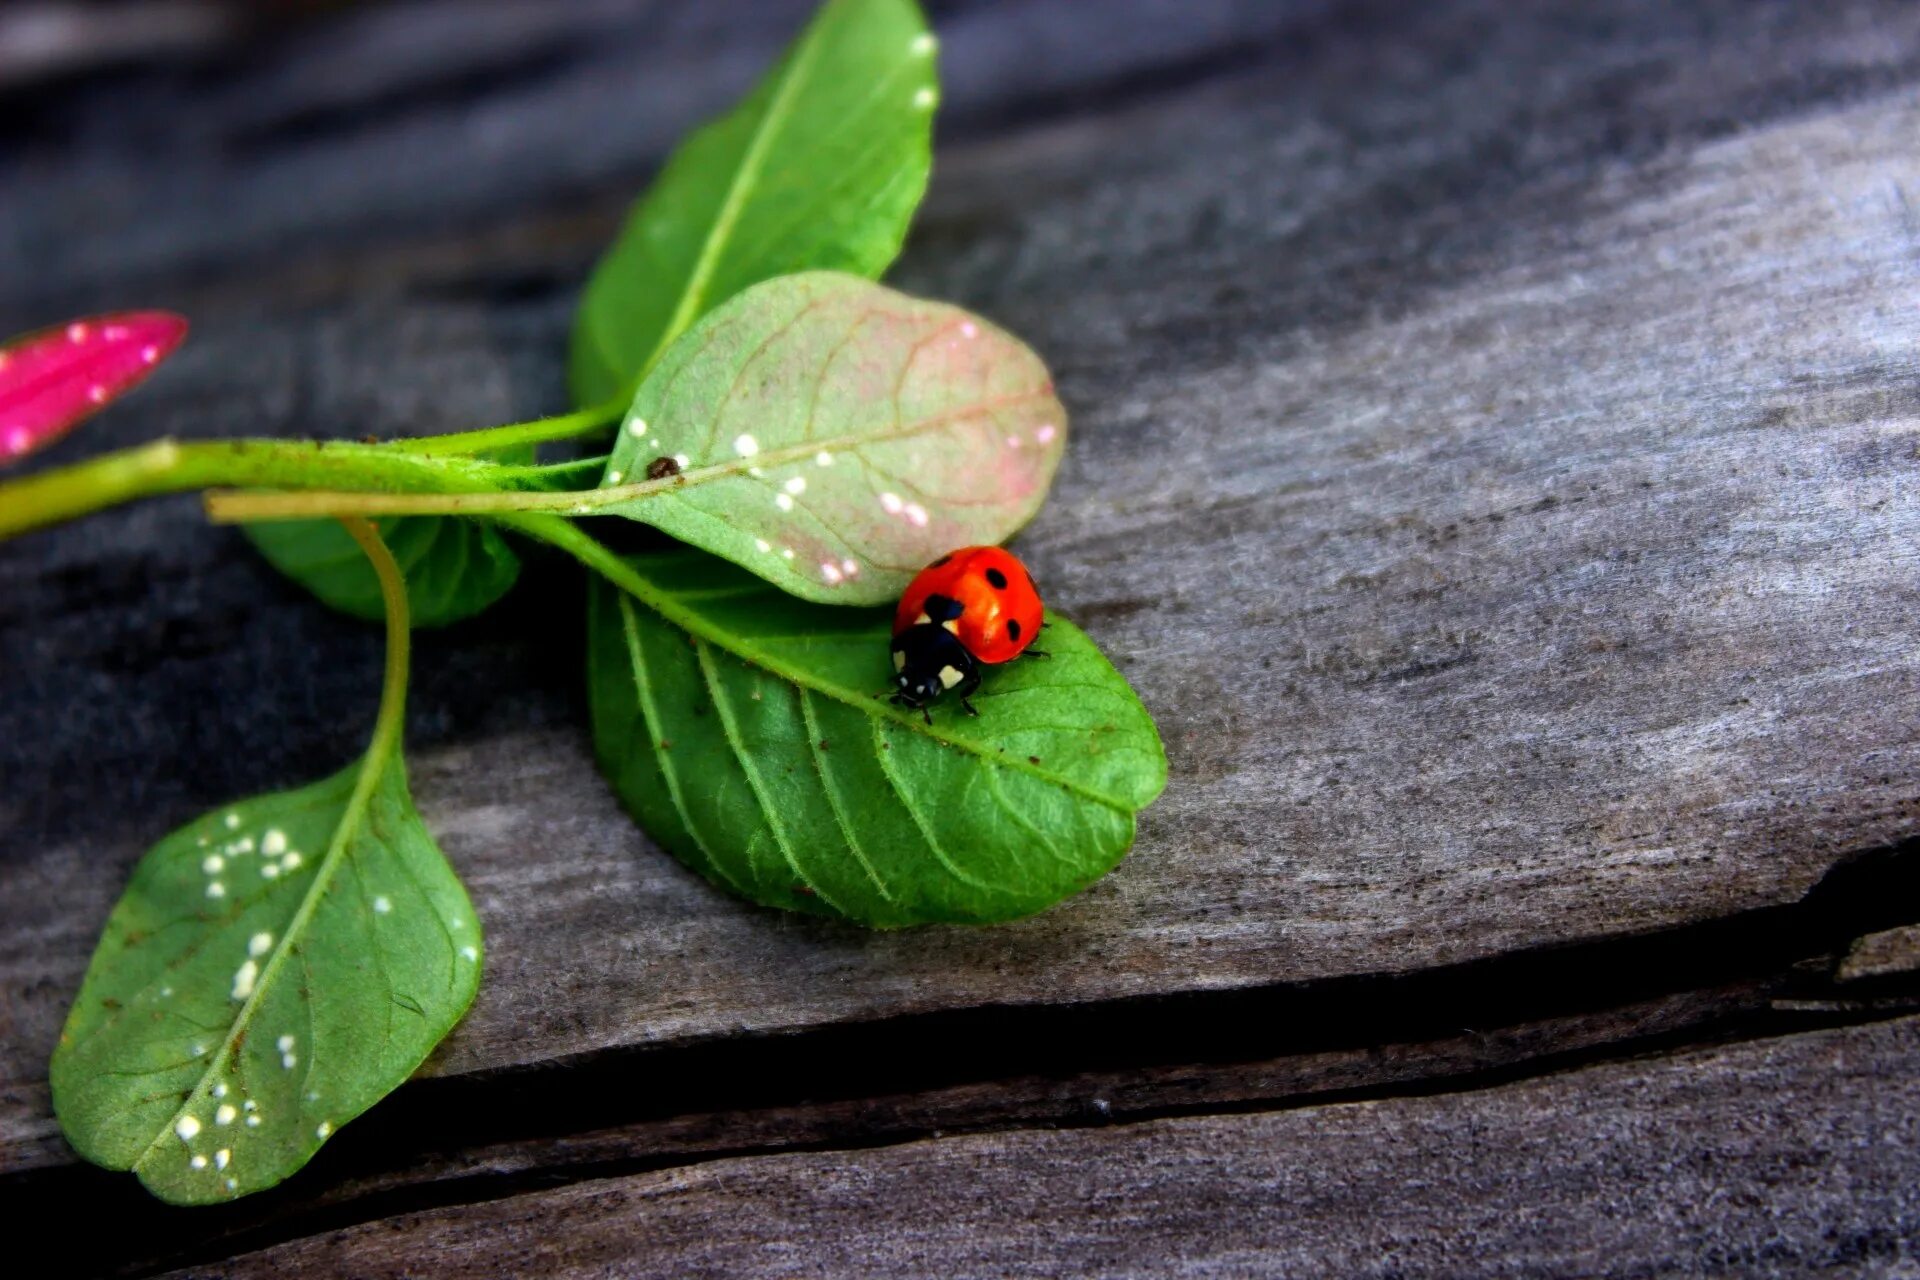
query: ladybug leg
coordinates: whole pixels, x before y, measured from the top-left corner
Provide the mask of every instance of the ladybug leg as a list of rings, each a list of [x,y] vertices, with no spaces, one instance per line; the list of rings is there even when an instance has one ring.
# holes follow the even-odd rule
[[[980,714],[970,701],[970,697],[979,687],[983,678],[981,672],[976,667],[969,670],[967,674],[957,685],[955,691],[962,707],[968,715],[976,717]]]
[[[1034,649],[1030,647],[1023,651],[1020,656],[1025,657],[1046,659],[1052,656],[1051,652]]]
[[[931,714],[930,707],[924,706],[922,708],[924,722],[927,726],[931,726],[933,722]]]

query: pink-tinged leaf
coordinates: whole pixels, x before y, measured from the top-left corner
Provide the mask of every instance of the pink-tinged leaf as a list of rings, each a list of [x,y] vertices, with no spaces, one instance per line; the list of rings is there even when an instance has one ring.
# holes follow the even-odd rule
[[[1066,419],[1047,370],[1032,351],[1008,333],[954,306],[912,298],[849,274],[814,272],[782,277],[750,288],[707,315],[667,350],[639,390],[601,484],[608,488],[674,476],[672,487],[646,486],[629,501],[599,509],[646,522],[684,541],[734,561],[792,594],[816,600],[855,605],[893,600],[920,567],[954,547],[1003,541],[1031,518],[1044,499],[1065,447]]]
[[[47,446],[145,378],[186,337],[188,321],[169,312],[147,311],[109,314],[74,320],[64,325],[24,335],[0,347],[0,466]]]

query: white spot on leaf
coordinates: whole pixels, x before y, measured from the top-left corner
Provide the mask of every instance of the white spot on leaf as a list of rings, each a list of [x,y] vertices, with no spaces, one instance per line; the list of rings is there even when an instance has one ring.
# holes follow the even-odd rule
[[[751,434],[743,433],[733,441],[733,448],[740,457],[750,457],[756,455],[759,451],[759,444]]]
[[[231,1124],[237,1117],[239,1113],[237,1108],[228,1103],[222,1103],[216,1110],[214,1117],[216,1124],[223,1126]]]
[[[792,511],[794,504],[791,494],[781,492],[775,496],[775,503],[778,508],[783,511]]]
[[[647,424],[643,419],[635,418],[628,423],[627,429],[629,434],[636,439],[644,437],[648,429]]]
[[[204,1155],[198,1154],[191,1156],[189,1161],[190,1167],[196,1170],[201,1170],[206,1168],[208,1163],[207,1159]]]
[[[255,934],[249,939],[248,950],[249,956],[256,957],[264,955],[271,949],[273,942],[273,935],[269,932],[262,931]]]
[[[284,1034],[277,1039],[276,1046],[283,1053],[293,1050],[297,1042],[295,1036],[288,1034]]]
[[[316,1134],[317,1138],[324,1140],[328,1138],[332,1131],[332,1126],[330,1122],[322,1121],[316,1128]]]
[[[806,491],[807,483],[805,477],[797,475],[788,479],[784,484],[785,491],[796,496]]]
[[[473,945],[462,946],[460,950],[460,956],[470,962],[477,961],[478,951]]]
[[[303,858],[299,851],[289,851],[281,863],[284,871],[292,871],[301,865]]]
[[[879,497],[880,506],[889,514],[897,514],[902,510],[903,502],[899,496],[891,492],[883,492]]]
[[[821,575],[827,583],[837,585],[842,579],[842,574],[837,565],[828,560],[820,565]]]
[[[210,898],[220,898],[225,896],[225,885],[220,881],[216,880],[209,883],[206,889],[206,896]]]
[[[1037,429],[1036,438],[1040,444],[1045,445],[1049,443],[1055,438],[1056,432],[1055,426],[1051,424],[1043,424]]]
[[[230,830],[237,829],[241,823],[241,816],[236,812],[228,812],[223,819],[224,825]]]
[[[965,321],[960,327],[960,331],[963,337],[969,339],[973,339],[977,337],[979,332],[978,327],[973,321]]]
[[[786,560],[793,560],[795,557],[795,551],[791,548],[782,547],[781,554]]]
[[[261,1117],[256,1114],[249,1114],[245,1120],[246,1126],[250,1128],[256,1128],[260,1126],[261,1122]]]
[[[176,1121],[174,1126],[176,1134],[183,1142],[189,1141],[199,1134],[201,1127],[200,1121],[192,1115],[182,1115]]]
[[[771,544],[763,538],[755,538],[756,549],[764,553],[772,550]]]
[[[258,962],[248,958],[237,970],[233,979],[231,994],[231,999],[236,1001],[245,1000],[252,994],[258,977]]]
[[[263,878],[271,879],[277,877],[280,873],[280,864],[269,862],[261,864],[260,873]]]
[[[202,868],[205,873],[211,875],[216,874],[224,869],[225,861],[223,857],[217,854],[210,854],[202,860]]]
[[[215,1152],[214,1163],[217,1169],[224,1170],[228,1167],[231,1159],[231,1149],[220,1149]]]
[[[936,92],[930,87],[923,87],[914,93],[913,102],[914,107],[921,110],[931,110],[936,104],[938,100]]]
[[[903,513],[906,519],[916,527],[925,527],[929,522],[928,512],[918,503],[907,503],[903,509]]]
[[[274,828],[267,831],[262,838],[259,847],[262,854],[271,857],[277,857],[284,853],[288,846],[287,837],[282,829]]]
[[[373,910],[379,914],[386,914],[391,912],[392,906],[390,899],[383,894],[375,897],[372,903]]]
[[[676,465],[683,470],[690,466],[690,461],[688,456],[683,453],[673,455]]]
[[[859,564],[855,561],[851,559],[843,559],[840,566],[843,573],[850,578],[858,575],[860,568]]]
[[[817,466],[824,467],[831,466],[834,461],[834,457],[830,451],[822,450],[815,455],[815,462]]]

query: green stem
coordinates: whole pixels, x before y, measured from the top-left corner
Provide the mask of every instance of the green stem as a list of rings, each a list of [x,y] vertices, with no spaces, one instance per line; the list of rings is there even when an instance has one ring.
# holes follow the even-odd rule
[[[498,487],[499,468],[491,463],[460,458],[432,458],[367,444],[252,439],[186,443],[166,439],[0,485],[0,539],[141,498],[223,485],[427,492],[484,492]]]
[[[495,451],[518,445],[543,443],[573,438],[618,422],[624,417],[633,395],[629,394],[566,414],[526,422],[437,436],[404,438],[386,442],[385,449],[421,457],[467,455]]]
[[[369,761],[379,760],[383,769],[385,757],[398,746],[404,721],[404,709],[409,667],[410,626],[409,599],[404,575],[374,526],[367,520],[349,517],[340,521],[368,557],[378,579],[385,607],[387,650],[380,706],[368,754]],[[377,778],[380,768],[368,768]]]

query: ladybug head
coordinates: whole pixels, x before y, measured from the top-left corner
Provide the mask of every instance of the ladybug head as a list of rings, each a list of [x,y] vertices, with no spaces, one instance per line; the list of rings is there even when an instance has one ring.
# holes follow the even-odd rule
[[[922,710],[949,690],[959,686],[963,697],[979,682],[977,663],[962,643],[946,628],[931,622],[907,627],[893,638],[891,649],[895,675],[892,702]]]

